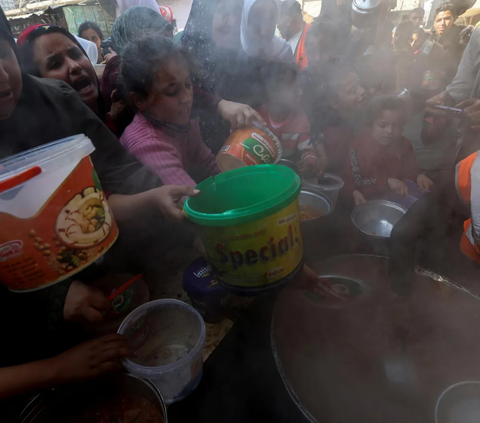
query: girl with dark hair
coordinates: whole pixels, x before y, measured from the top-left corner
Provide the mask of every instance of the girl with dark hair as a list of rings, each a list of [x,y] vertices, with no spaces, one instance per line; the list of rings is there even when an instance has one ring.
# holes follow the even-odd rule
[[[164,184],[178,183],[194,187],[205,178],[219,173],[215,158],[202,141],[198,121],[189,119],[193,101],[192,72],[195,66],[191,57],[187,50],[175,44],[170,39],[159,36],[151,36],[130,44],[123,55],[121,66],[121,75],[124,88],[137,112],[133,121],[126,129],[120,140],[125,149],[152,170]]]
[[[366,93],[353,65],[340,63],[331,65],[326,72],[324,81],[321,87],[319,101],[316,105],[316,112],[311,122],[311,131],[312,141],[316,148],[319,156],[326,154],[328,164],[325,171],[337,174],[342,173],[350,142],[354,137],[354,129],[360,112],[366,101]]]
[[[349,150],[349,156],[346,162],[346,189],[353,198],[356,206],[369,200],[385,198],[390,192],[408,198],[409,192],[405,180],[416,181],[421,191],[427,191],[433,186],[433,182],[425,175],[418,171],[415,155],[410,141],[402,136],[403,128],[407,118],[407,109],[403,100],[395,96],[382,96],[372,99],[367,115],[367,123],[365,131],[354,141]]]
[[[94,43],[97,47],[98,53],[98,58],[97,63],[102,63],[104,59],[101,48],[101,43],[104,39],[103,33],[99,26],[95,23],[90,21],[84,21],[80,26],[78,30],[78,36],[89,41]]]

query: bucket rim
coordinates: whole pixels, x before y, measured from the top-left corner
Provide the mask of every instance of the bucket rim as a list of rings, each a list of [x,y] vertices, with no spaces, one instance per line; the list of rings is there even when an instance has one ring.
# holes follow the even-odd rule
[[[218,227],[227,226],[234,226],[265,218],[285,208],[298,198],[301,190],[301,181],[299,176],[291,169],[284,166],[274,165],[254,165],[231,170],[207,179],[198,185],[196,189],[201,190],[211,186],[215,180],[220,180],[221,183],[241,177],[245,175],[272,173],[283,174],[291,177],[290,185],[287,183],[279,193],[256,204],[227,211],[220,213],[213,213],[209,214],[196,211],[191,207],[190,202],[192,198],[188,197],[184,205],[184,212],[188,219],[193,222],[205,226],[214,226]]]
[[[0,182],[17,175],[33,167],[37,166],[41,167],[52,161],[61,158],[70,154],[77,154],[82,155],[82,158],[91,154],[95,149],[90,139],[83,134],[77,134],[30,149],[13,155],[0,160]]]

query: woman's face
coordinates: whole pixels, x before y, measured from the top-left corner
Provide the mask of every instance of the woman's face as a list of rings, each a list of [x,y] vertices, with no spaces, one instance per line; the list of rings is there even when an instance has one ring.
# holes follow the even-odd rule
[[[157,83],[153,95],[145,101],[137,101],[135,93],[132,93],[132,99],[135,105],[142,111],[146,111],[161,121],[173,124],[182,125],[189,123],[193,99],[193,90],[190,71],[187,62],[183,56],[179,56],[171,59],[157,74]]]
[[[15,109],[22,91],[22,78],[20,68],[15,54],[9,42],[3,39],[0,39],[0,120],[4,120],[9,118]]]
[[[334,107],[345,111],[353,111],[365,103],[366,99],[366,92],[357,74],[353,73],[349,73],[343,82],[339,85],[337,101]]]
[[[90,28],[88,29],[83,31],[80,35],[80,37],[85,39],[96,44],[98,50],[100,51],[101,49],[101,42],[102,40],[98,34],[94,29]]]
[[[278,10],[274,0],[257,0],[251,9],[248,19],[248,30],[252,41],[256,41],[260,46],[265,45],[271,42],[275,34],[276,27],[278,16]]]
[[[220,0],[213,19],[212,32],[212,38],[216,46],[224,49],[237,50],[240,46],[240,26],[243,3],[243,0]]]
[[[401,111],[395,110],[383,110],[381,114],[374,120],[372,128],[372,136],[379,144],[387,146],[390,145],[396,141],[402,136],[403,128],[403,116]]]
[[[79,95],[82,101],[90,107],[93,107],[96,103],[98,95],[98,85],[96,75],[90,60],[85,56],[77,44],[64,35],[59,33],[53,33],[40,36],[34,42],[34,61],[37,65],[39,69],[41,77],[57,79],[65,82],[71,86]]]

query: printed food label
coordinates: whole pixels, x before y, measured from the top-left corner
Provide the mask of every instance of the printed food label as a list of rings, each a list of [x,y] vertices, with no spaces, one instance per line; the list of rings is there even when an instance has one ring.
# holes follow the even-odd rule
[[[63,280],[75,274],[95,261],[109,249],[118,236],[118,229],[89,156],[77,163],[52,173],[33,178],[12,195],[13,189],[0,195],[0,225],[2,229],[0,236],[0,281],[11,291],[27,291],[39,289]]]
[[[202,237],[210,262],[214,267],[218,278],[226,284],[239,288],[256,288],[263,287],[273,284],[290,275],[301,263],[303,256],[303,248],[299,222],[299,210],[298,203],[296,199],[284,209],[266,218],[245,224],[225,227],[202,227]]]
[[[229,156],[233,156],[240,160],[247,166],[261,164],[275,164],[280,158],[279,149],[274,140],[258,128],[247,128],[233,132],[228,139],[225,144],[220,150],[217,156],[217,161],[220,167],[223,171],[228,170],[223,164],[222,157]]]

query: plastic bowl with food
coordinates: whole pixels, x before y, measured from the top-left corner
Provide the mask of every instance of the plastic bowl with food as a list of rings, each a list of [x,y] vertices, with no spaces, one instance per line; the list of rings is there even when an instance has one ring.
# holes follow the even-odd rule
[[[404,206],[396,203],[384,200],[373,200],[356,206],[352,213],[351,218],[357,228],[366,235],[379,238],[389,238],[394,226],[405,214],[407,210]]]
[[[303,224],[317,221],[321,218],[325,217],[331,213],[333,208],[332,204],[326,195],[320,193],[312,192],[305,190],[300,191],[299,199],[300,221]]]

